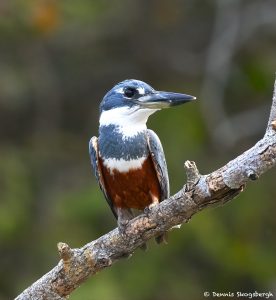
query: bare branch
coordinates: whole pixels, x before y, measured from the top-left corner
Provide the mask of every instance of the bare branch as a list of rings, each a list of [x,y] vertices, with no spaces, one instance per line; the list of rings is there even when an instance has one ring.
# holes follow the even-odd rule
[[[275,131],[276,114],[276,81],[275,79],[274,87],[273,98],[271,110],[269,119],[268,124],[268,128],[272,126]]]
[[[179,224],[187,222],[195,213],[212,204],[222,204],[232,199],[244,190],[246,182],[257,179],[276,164],[276,81],[275,80],[273,102],[268,127],[263,138],[250,149],[221,168],[207,175],[200,175],[194,162],[186,161],[185,166],[188,180],[186,185],[176,194],[145,213],[130,221],[126,228],[126,233],[121,236],[117,228],[79,249],[71,249],[66,243],[59,243],[58,248],[61,259],[58,265],[18,296],[16,300],[29,299],[39,300],[46,299],[66,299],[68,295],[90,276],[113,264],[120,259],[131,256],[134,250],[153,237]]]

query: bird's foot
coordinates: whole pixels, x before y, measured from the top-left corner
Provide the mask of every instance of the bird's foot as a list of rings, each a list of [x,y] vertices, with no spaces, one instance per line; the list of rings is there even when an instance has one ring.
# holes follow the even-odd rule
[[[118,221],[118,226],[119,232],[121,235],[125,235],[126,233],[126,228],[129,222],[129,220],[125,219],[121,219],[123,220]]]
[[[126,228],[129,223],[129,222],[133,217],[132,213],[131,213],[130,209],[121,208],[117,208],[117,212],[118,218],[117,222],[118,226],[119,232],[121,235],[125,235],[126,233]]]
[[[158,202],[152,202],[150,205],[145,207],[144,209],[144,213],[147,215],[149,215],[153,209],[155,207],[160,203]]]

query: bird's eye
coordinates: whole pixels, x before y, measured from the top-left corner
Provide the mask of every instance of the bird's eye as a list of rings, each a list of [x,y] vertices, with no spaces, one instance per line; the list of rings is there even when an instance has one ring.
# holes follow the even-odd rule
[[[125,96],[129,98],[132,98],[137,92],[137,90],[135,88],[131,87],[127,87],[126,89],[125,87],[124,94]]]

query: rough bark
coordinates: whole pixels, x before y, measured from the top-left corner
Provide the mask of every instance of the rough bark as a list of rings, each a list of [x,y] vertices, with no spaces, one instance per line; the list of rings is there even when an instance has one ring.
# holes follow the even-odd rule
[[[244,190],[246,182],[257,179],[265,172],[276,165],[276,80],[275,82],[272,107],[267,128],[264,137],[251,148],[219,169],[207,175],[200,175],[194,162],[187,161],[184,166],[187,174],[187,183],[178,193],[129,222],[124,235],[120,234],[117,228],[95,240],[78,249],[71,249],[66,243],[59,243],[58,248],[61,259],[56,267],[42,277],[19,295],[16,300],[29,299],[66,299],[68,295],[89,277],[123,258],[130,256],[134,250],[148,240],[164,231],[171,229],[173,226],[187,222],[197,212],[210,205],[217,204],[223,204],[232,199]]]

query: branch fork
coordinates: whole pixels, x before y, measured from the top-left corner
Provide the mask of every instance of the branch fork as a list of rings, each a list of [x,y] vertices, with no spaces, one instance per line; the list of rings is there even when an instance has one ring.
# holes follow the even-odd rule
[[[199,180],[201,175],[200,174],[197,167],[195,162],[187,160],[184,164],[184,166],[186,173],[187,177],[187,181],[185,189],[187,191],[191,190],[193,186],[195,186]]]

